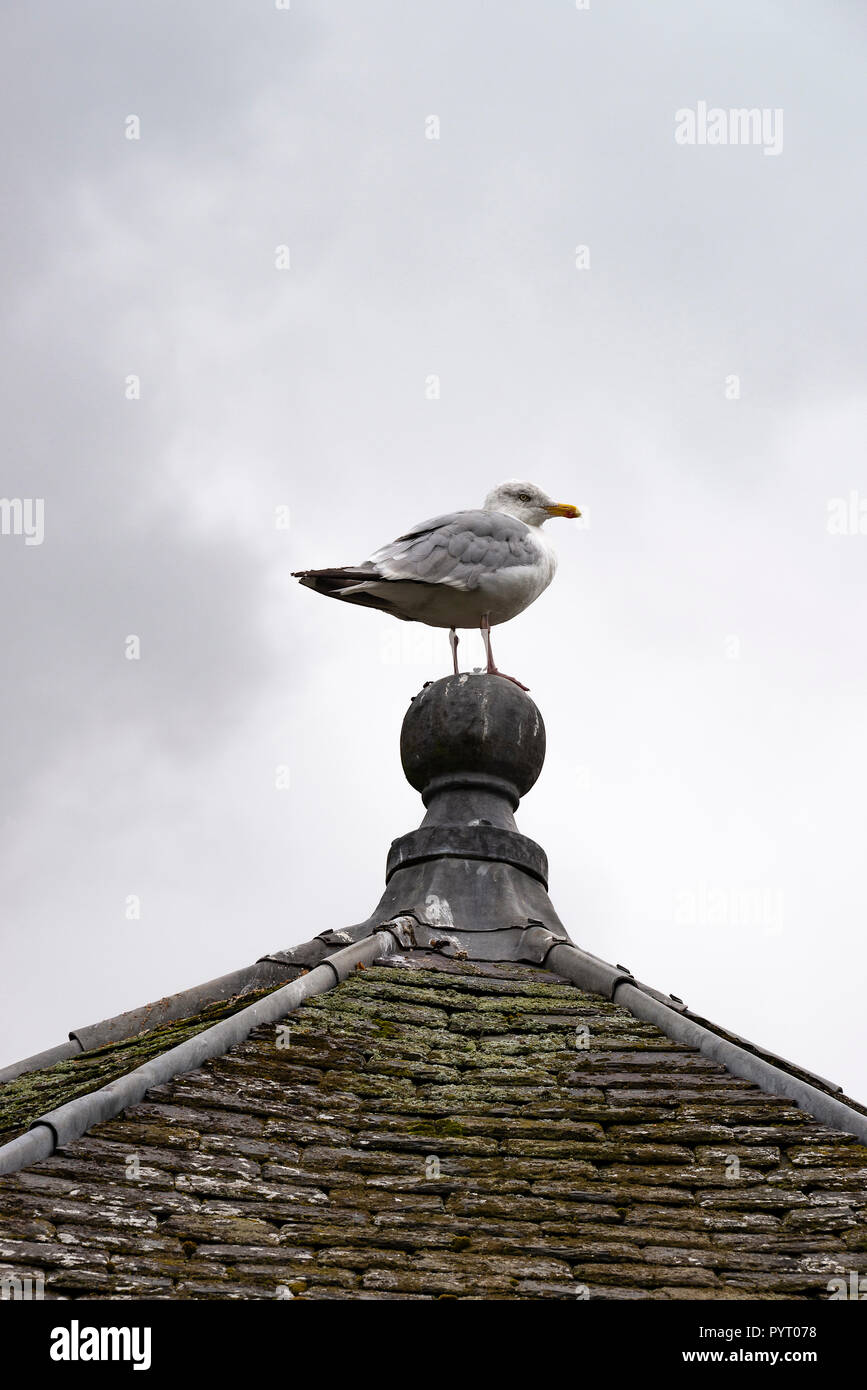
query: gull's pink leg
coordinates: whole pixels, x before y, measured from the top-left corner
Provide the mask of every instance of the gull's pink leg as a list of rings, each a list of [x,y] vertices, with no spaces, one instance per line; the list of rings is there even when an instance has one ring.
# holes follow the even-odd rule
[[[487,654],[487,673],[498,675],[514,683],[521,689],[526,691],[529,689],[514,677],[506,675],[497,669],[494,663],[491,646],[489,613],[482,616],[480,627]]]
[[[459,641],[456,631],[454,628],[450,629],[449,640],[452,651],[454,670],[455,675],[459,674],[457,655],[457,649]]]

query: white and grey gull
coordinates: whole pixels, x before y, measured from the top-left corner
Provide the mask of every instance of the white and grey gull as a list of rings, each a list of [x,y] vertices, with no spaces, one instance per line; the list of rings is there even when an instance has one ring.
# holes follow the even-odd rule
[[[293,575],[303,584],[329,597],[382,610],[400,619],[449,629],[454,668],[458,675],[457,629],[480,628],[485,643],[488,674],[501,675],[493,660],[490,629],[512,619],[534,602],[551,582],[558,564],[554,550],[541,528],[550,516],[575,518],[582,515],[574,505],[555,503],[536,485],[512,479],[491,490],[481,509],[452,512],[419,524],[357,565],[297,572]]]

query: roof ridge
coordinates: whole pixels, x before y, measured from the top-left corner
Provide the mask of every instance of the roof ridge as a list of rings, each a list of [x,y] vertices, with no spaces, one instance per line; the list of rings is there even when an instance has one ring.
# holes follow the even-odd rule
[[[209,1058],[224,1055],[261,1024],[279,1021],[306,999],[336,987],[360,965],[393,951],[406,940],[399,923],[383,925],[375,934],[327,957],[319,966],[219,1022],[94,1091],[80,1095],[34,1120],[26,1133],[0,1147],[0,1174],[9,1174],[51,1156],[56,1150],[80,1137],[95,1124],[114,1117],[127,1107],[140,1102],[152,1087],[198,1067]]]
[[[123,1041],[191,1016],[207,1006],[270,987],[274,989],[294,978],[303,969],[319,963],[329,952],[328,944],[316,937],[293,948],[260,957],[250,965],[90,1025],[71,1030],[67,1042],[31,1055],[0,1069],[0,1084],[8,1082],[24,1074],[46,1068],[115,1042]]]

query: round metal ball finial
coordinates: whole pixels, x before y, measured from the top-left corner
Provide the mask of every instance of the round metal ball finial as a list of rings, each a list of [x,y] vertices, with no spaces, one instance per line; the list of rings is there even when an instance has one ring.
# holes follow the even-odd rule
[[[544,761],[546,742],[543,718],[531,698],[509,680],[485,674],[462,674],[435,681],[413,699],[402,726],[400,745],[402,766],[409,783],[420,792],[426,805],[440,790],[468,786],[485,787],[507,796],[514,808],[539,777]]]
[[[546,739],[542,715],[527,694],[511,681],[493,674],[462,673],[428,684],[411,702],[401,729],[401,760],[407,779],[422,796],[426,810],[420,827],[393,840],[386,859],[386,889],[372,916],[349,930],[354,941],[397,916],[410,922],[419,949],[456,950],[459,958],[494,959],[508,937],[517,948],[528,925],[541,926],[559,940],[569,940],[548,895],[548,861],[542,846],[520,833],[513,817],[520,799],[535,784],[544,763]]]

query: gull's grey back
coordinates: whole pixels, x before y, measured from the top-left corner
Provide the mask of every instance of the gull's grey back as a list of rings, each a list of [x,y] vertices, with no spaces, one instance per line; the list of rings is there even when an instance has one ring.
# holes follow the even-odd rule
[[[446,514],[422,523],[373,554],[369,562],[377,567],[381,574],[389,579],[451,584],[472,589],[489,573],[511,567],[532,565],[536,558],[536,544],[529,527],[523,522],[503,513],[479,509]]]

